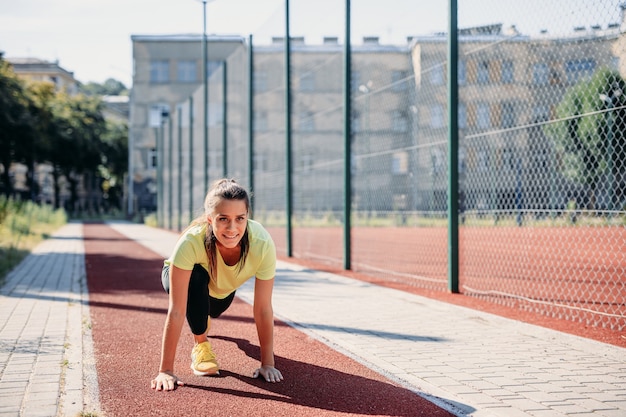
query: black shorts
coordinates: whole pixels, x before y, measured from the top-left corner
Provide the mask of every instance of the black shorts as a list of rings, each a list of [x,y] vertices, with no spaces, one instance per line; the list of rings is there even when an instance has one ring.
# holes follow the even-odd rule
[[[188,295],[186,313],[186,317],[193,334],[200,335],[206,332],[208,317],[217,318],[230,307],[235,295],[235,290],[224,299],[215,298],[210,295],[208,287],[209,279],[209,273],[200,264],[196,264],[192,270],[188,290]],[[170,283],[169,272],[169,265],[164,265],[161,276],[162,284],[165,291],[169,294]]]

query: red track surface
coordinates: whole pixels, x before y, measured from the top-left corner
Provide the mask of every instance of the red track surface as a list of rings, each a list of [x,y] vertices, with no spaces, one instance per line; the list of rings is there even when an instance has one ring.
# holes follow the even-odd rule
[[[220,377],[196,377],[189,368],[189,356],[193,341],[188,328],[183,329],[176,362],[176,373],[187,385],[172,392],[156,392],[150,389],[150,381],[155,375],[159,365],[161,334],[167,308],[167,297],[160,285],[162,257],[101,224],[85,224],[84,229],[87,273],[94,347],[102,411],[107,416],[178,416],[187,415],[210,416],[373,416],[450,416],[453,415],[360,364],[281,322],[276,321],[275,338],[276,364],[286,378],[282,383],[272,384],[250,377],[258,363],[259,349],[250,306],[238,298],[222,317],[212,322],[212,342],[222,369]]]
[[[460,280],[461,292],[467,294],[489,290],[542,301],[545,304],[533,304],[518,298],[494,295],[472,296],[447,293],[447,234],[444,228],[353,228],[352,260],[354,272],[342,270],[342,228],[295,228],[294,233],[294,257],[286,260],[316,269],[323,270],[492,313],[611,344],[626,347],[626,333],[613,329],[625,326],[623,318],[605,317],[601,313],[626,315],[624,300],[626,285],[626,260],[622,254],[626,253],[626,230],[622,228],[589,227],[585,228],[550,227],[538,228],[462,228],[460,236]],[[269,229],[276,243],[278,254],[285,253],[285,231],[281,228]],[[563,305],[590,309],[600,314],[570,310]],[[421,281],[402,274],[428,277],[430,281]],[[390,251],[381,251],[380,247],[394,248]]]

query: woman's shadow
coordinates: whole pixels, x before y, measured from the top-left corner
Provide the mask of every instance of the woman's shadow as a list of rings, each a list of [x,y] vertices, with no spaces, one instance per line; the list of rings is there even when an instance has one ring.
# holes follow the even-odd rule
[[[220,377],[232,377],[265,391],[270,391],[276,395],[245,392],[238,393],[228,389],[187,384],[184,386],[216,392],[222,391],[231,395],[243,395],[271,401],[278,401],[301,406],[352,414],[412,417],[421,413],[427,400],[407,389],[391,384],[343,372],[333,369],[277,356],[276,361],[282,371],[291,377],[280,383],[268,383],[259,378],[254,378],[224,370],[220,371]],[[235,343],[249,358],[260,360],[260,348],[243,339],[217,335],[212,338]],[[453,416],[453,414],[430,404],[429,415]],[[453,401],[446,400],[451,406]]]

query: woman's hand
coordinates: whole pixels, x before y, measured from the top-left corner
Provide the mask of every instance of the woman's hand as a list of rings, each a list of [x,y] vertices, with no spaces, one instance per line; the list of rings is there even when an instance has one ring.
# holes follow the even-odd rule
[[[279,382],[283,380],[283,376],[279,370],[272,366],[264,365],[259,368],[255,370],[253,374],[253,378],[257,378],[261,376],[268,382]]]
[[[182,386],[185,384],[172,373],[166,372],[159,372],[156,378],[151,381],[151,388],[160,391],[170,391],[174,390],[178,386]]]

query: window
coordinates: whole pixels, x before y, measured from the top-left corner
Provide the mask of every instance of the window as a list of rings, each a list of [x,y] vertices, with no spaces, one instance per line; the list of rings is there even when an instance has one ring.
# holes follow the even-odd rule
[[[254,114],[253,125],[253,129],[256,131],[267,131],[268,129],[268,117],[267,112],[261,111],[255,111]]]
[[[224,67],[225,63],[222,61],[210,61],[208,62],[207,71],[207,77],[210,78],[213,73],[220,68]]]
[[[165,122],[169,116],[170,111],[169,110],[169,105],[165,103],[157,103],[159,104],[154,104],[150,106],[148,117],[148,125],[151,127],[161,127]]]
[[[164,83],[169,82],[169,61],[165,60],[154,60],[156,61],[151,61],[150,66],[150,83]]]
[[[224,120],[224,108],[216,103],[209,104],[208,119],[208,126],[219,126],[223,124]]]
[[[445,172],[445,153],[441,149],[437,148],[432,148],[430,153],[431,165],[431,175],[437,177]]]
[[[408,160],[409,160],[407,152],[397,152],[392,155],[392,174],[397,175],[406,174],[408,171]]]
[[[253,76],[253,86],[255,92],[264,92],[268,90],[267,79],[267,72],[265,71],[254,71]]]
[[[268,161],[267,156],[261,153],[255,153],[254,158],[254,170],[257,171],[263,172],[268,170]]]
[[[482,171],[486,171],[489,169],[490,161],[490,156],[487,150],[481,149],[478,152],[478,157],[477,166],[478,170]]]
[[[177,81],[184,83],[193,83],[197,82],[197,65],[196,61],[189,60],[177,61]]]
[[[352,71],[351,74],[351,92],[355,92],[359,91],[359,88],[361,84],[361,75],[360,71]]]
[[[510,128],[514,126],[516,122],[516,118],[514,106],[512,102],[504,102],[502,105],[502,111],[501,128]]]
[[[491,127],[491,121],[490,108],[488,103],[479,103],[477,107],[477,127],[485,129]]]
[[[148,167],[151,168],[157,168],[158,166],[158,154],[156,148],[151,148],[148,153]]]
[[[586,78],[591,76],[595,70],[596,64],[595,60],[591,59],[581,59],[579,60],[575,60],[569,61],[565,63],[565,70],[568,82],[573,83],[577,82],[582,78]]]
[[[514,151],[513,149],[509,147],[505,147],[502,151],[502,159],[503,165],[507,168],[512,170],[515,169]]]
[[[407,90],[409,80],[408,78],[409,76],[407,71],[399,70],[393,70],[392,73],[392,91],[397,92],[403,91]]]
[[[488,84],[489,82],[489,63],[486,61],[481,61],[478,66],[477,82],[480,84]]]
[[[362,127],[363,122],[363,118],[361,116],[361,112],[360,112],[356,110],[352,110],[352,131],[356,133],[361,132],[363,129],[363,125]]]
[[[301,172],[306,173],[310,173],[312,170],[314,160],[313,156],[309,154],[306,154],[301,156],[300,160],[300,164]]]
[[[299,126],[300,130],[306,132],[310,132],[315,130],[314,119],[313,115],[311,112],[307,111],[301,111],[299,114]]]
[[[218,150],[210,150],[209,153],[208,157],[209,163],[209,169],[215,170],[217,172],[221,171],[221,169],[223,162],[223,152],[222,150],[216,151]]]
[[[315,77],[313,72],[304,72],[300,78],[300,83],[299,87],[300,91],[305,91],[309,92],[315,90]]]
[[[501,72],[501,82],[504,84],[512,84],[514,81],[514,66],[513,61],[504,61],[503,63],[502,61]]]
[[[433,104],[430,109],[430,124],[432,128],[440,128],[444,127],[444,109],[443,105],[439,104]]]
[[[549,69],[546,63],[537,63],[533,65],[533,85],[545,85],[548,83],[549,75]]]
[[[458,84],[461,85],[465,85],[467,81],[467,70],[466,61],[462,60],[459,60],[458,65]]]
[[[548,106],[544,105],[538,105],[533,108],[533,122],[543,121],[548,120],[549,116],[549,110]]]
[[[392,114],[392,130],[395,132],[406,132],[408,129],[408,121],[407,114],[404,112],[395,110]]]
[[[435,85],[443,85],[444,83],[444,69],[443,65],[436,65],[430,69],[429,74],[429,78],[430,84]]]

